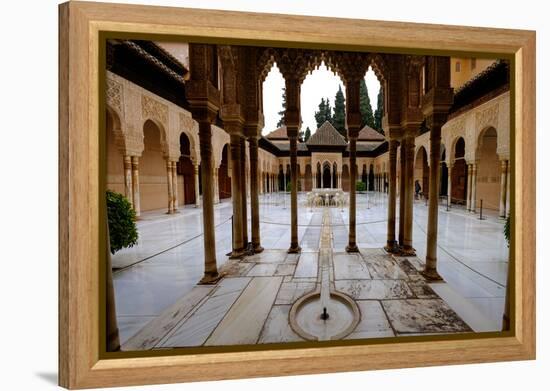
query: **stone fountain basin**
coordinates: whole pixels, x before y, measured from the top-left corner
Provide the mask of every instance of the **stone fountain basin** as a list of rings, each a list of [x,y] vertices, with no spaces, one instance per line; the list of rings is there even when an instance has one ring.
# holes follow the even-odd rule
[[[330,291],[330,297],[325,305],[322,304],[320,291],[314,291],[303,296],[294,303],[289,314],[289,322],[292,329],[304,339],[313,341],[328,340],[337,340],[342,339],[351,333],[357,326],[361,318],[361,313],[355,301],[345,294],[335,291]],[[322,308],[326,306],[329,318],[326,320],[321,319]]]

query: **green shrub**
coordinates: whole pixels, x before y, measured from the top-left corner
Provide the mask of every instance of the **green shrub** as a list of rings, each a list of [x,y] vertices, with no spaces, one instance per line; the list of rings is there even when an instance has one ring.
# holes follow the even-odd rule
[[[507,242],[509,248],[510,242],[510,215],[508,215],[505,222],[504,229],[504,235]]]
[[[366,191],[366,185],[365,183],[361,181],[357,181],[356,184],[356,191]]]
[[[115,253],[123,248],[131,247],[137,243],[138,237],[137,228],[135,222],[136,215],[132,206],[126,197],[121,194],[108,190],[106,191],[107,204],[107,208],[109,231],[111,254]]]

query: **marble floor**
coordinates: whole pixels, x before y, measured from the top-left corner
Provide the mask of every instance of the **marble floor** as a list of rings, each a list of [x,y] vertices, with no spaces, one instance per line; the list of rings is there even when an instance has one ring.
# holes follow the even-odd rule
[[[303,250],[301,255],[287,255],[285,251],[290,241],[290,199],[286,194],[271,194],[260,197],[261,230],[262,244],[267,251],[239,261],[229,261],[226,255],[231,250],[231,203],[226,201],[215,206],[217,264],[228,275],[215,286],[195,286],[203,272],[202,225],[200,209],[185,207],[177,215],[167,215],[162,211],[146,212],[138,223],[140,238],[138,245],[113,255],[114,279],[117,313],[122,343],[125,350],[194,346],[282,342],[302,340],[290,328],[288,318],[289,309],[295,300],[316,287],[318,274],[317,253],[321,229],[322,208],[306,208],[303,194],[299,198],[299,239]],[[348,338],[367,338],[434,333],[499,330],[504,301],[507,266],[507,246],[502,234],[503,222],[490,214],[483,220],[457,207],[439,209],[439,232],[438,269],[446,282],[428,285],[417,272],[422,269],[426,243],[427,206],[421,201],[415,201],[413,242],[418,257],[394,258],[380,250],[386,239],[386,194],[370,192],[358,195],[357,220],[357,239],[361,255],[346,255],[348,213],[346,209],[330,208],[334,265],[333,275],[336,288],[356,300],[362,314],[367,314]]]

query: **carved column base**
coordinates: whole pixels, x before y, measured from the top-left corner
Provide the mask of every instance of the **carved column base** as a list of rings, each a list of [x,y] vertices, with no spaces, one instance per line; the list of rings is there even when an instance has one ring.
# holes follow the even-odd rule
[[[420,272],[420,273],[426,280],[434,282],[437,281],[443,281],[443,279],[439,274],[436,269],[430,268],[431,269],[426,269]]]
[[[301,252],[301,247],[297,244],[291,244],[291,246],[287,252],[288,253],[290,254],[299,253]]]
[[[406,245],[403,245],[399,250],[399,256],[416,256],[416,252],[414,248],[410,246]]]
[[[245,249],[233,249],[229,256],[229,259],[240,259],[244,257],[245,255]]]
[[[359,253],[359,249],[355,243],[351,244],[348,244],[346,247],[346,252],[351,253]]]
[[[399,246],[397,242],[398,241],[392,240],[394,241],[387,241],[387,243],[385,247],[384,245],[384,250],[389,253],[394,254],[398,254],[400,250]]]
[[[264,251],[264,249],[259,243],[257,244],[252,243],[252,248],[254,253],[260,253]]]
[[[207,272],[203,277],[198,283],[198,285],[212,285],[217,283],[220,279],[224,277],[224,275],[216,272]]]

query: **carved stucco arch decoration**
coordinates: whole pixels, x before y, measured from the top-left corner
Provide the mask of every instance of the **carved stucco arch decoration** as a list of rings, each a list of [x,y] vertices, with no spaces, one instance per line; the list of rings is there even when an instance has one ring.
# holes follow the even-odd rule
[[[417,149],[416,147],[414,162],[415,168],[417,168],[416,165],[416,163],[420,154],[422,153],[422,149],[423,150],[425,155],[423,155],[428,166],[429,166],[429,151],[427,147],[423,145],[419,145]]]
[[[110,118],[112,123],[112,130],[114,137],[115,144],[120,153],[124,155],[128,154],[126,138],[126,134],[122,129],[122,124],[120,112],[115,108],[114,108],[108,104],[106,104],[107,114]]]
[[[146,95],[141,95],[142,111],[141,109],[142,119],[141,128],[143,132],[144,125],[147,121],[151,121],[156,125],[160,132],[160,143],[164,158],[165,157],[169,156],[170,152],[169,147],[167,133],[168,125],[168,106]]]
[[[389,69],[387,65],[385,57],[381,54],[377,53],[369,53],[366,55],[367,71],[369,66],[371,67],[378,80],[383,87],[389,79]]]
[[[263,83],[271,70],[276,61],[276,49],[272,48],[265,48],[259,56],[257,61],[258,77],[260,83]]]
[[[180,139],[181,133],[185,134],[189,140],[190,144],[190,158],[194,165],[200,163],[200,154],[198,148],[198,123],[193,120],[191,116],[180,113],[179,116],[179,125],[177,133],[177,137],[178,149],[180,146]]]
[[[370,64],[371,66],[372,59],[369,59],[369,54],[356,52],[330,52],[326,51],[323,58],[328,68],[333,72],[340,77],[340,78],[346,87],[348,81],[357,81],[364,78]],[[376,65],[379,71],[378,65]]]
[[[474,143],[473,148],[475,158],[477,161],[477,156],[478,152],[481,147],[483,136],[487,130],[492,128],[495,130],[497,137],[497,142],[498,144],[499,130],[498,132],[499,126],[498,120],[499,116],[499,107],[498,103],[495,103],[481,110],[475,112],[475,132],[473,138]]]
[[[483,141],[487,132],[491,130],[494,130],[495,136],[497,139],[497,148],[498,146],[498,139],[499,135],[497,130],[496,127],[492,126],[493,125],[488,125],[479,132],[476,137],[476,144],[474,152],[475,160],[479,161],[480,157],[477,155],[481,152],[480,151],[483,146]]]

